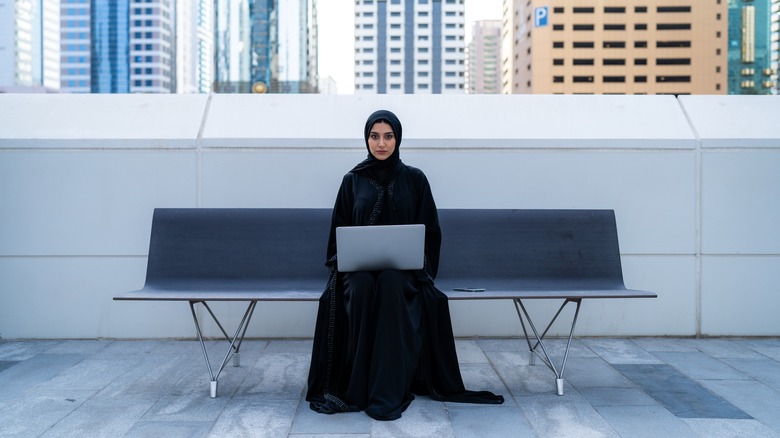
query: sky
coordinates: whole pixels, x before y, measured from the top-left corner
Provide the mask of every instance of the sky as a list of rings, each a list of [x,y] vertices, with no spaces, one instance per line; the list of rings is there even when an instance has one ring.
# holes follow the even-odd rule
[[[319,75],[321,79],[330,76],[336,81],[338,94],[353,94],[354,90],[354,0],[318,0],[317,5],[319,40]],[[475,20],[501,19],[502,0],[465,0],[466,44],[469,42],[472,24]]]

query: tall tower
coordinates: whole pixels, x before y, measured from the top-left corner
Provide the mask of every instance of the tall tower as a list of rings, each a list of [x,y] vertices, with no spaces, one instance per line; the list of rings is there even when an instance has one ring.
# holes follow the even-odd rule
[[[380,94],[388,93],[423,94],[465,93],[465,0],[355,0],[355,93]]]
[[[721,0],[667,0],[663,2],[635,1],[630,4],[616,0],[504,0],[505,25],[502,34],[505,47],[502,80],[504,93],[631,94],[725,94],[727,87],[727,35],[728,12],[726,2]]]
[[[129,31],[130,37],[130,92],[153,93],[172,93],[176,91],[175,40],[174,24],[175,20],[173,0],[161,0],[147,1],[133,0],[130,9]]]
[[[89,93],[91,89],[91,40],[91,2],[76,3],[68,0],[63,0],[61,10],[61,91],[69,93]]]
[[[216,78],[214,88],[216,92],[296,93],[317,92],[317,57],[316,0],[256,0],[248,3],[231,0],[217,0],[215,35]]]
[[[484,20],[473,23],[472,39],[469,44],[468,57],[468,92],[472,94],[495,94],[501,92],[501,31],[502,25],[500,20]]]
[[[176,7],[176,65],[177,93],[210,93],[214,77],[214,2],[210,0],[177,0]]]
[[[729,0],[728,5],[729,22],[728,29],[728,94],[776,94],[778,81],[778,43],[780,32],[778,18],[780,14],[780,0]]]
[[[60,89],[60,0],[0,0],[0,88],[11,91],[54,91]]]

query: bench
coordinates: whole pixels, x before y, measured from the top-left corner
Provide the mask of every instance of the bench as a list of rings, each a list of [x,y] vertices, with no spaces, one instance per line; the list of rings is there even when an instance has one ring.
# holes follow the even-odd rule
[[[331,216],[331,209],[154,209],[144,289],[115,295],[115,300],[185,301],[189,304],[210,377],[210,397],[217,397],[219,375],[232,358],[234,367],[240,365],[240,348],[257,303],[263,301],[318,301],[329,275],[324,263]],[[513,301],[529,349],[532,366],[537,356],[555,373],[557,395],[563,395],[563,375],[582,300],[588,298],[655,298],[656,293],[629,289],[624,286],[614,211],[608,210],[513,210],[491,209],[439,209],[439,217],[443,239],[436,286],[452,300],[499,299]],[[203,333],[195,309],[196,305],[203,305],[229,344],[220,366],[214,371],[205,346]],[[544,345],[545,336],[564,308],[573,302],[575,308],[561,365],[557,368]],[[229,334],[207,303],[219,301],[246,302],[246,309],[234,332]],[[533,322],[524,302],[539,299],[559,299],[563,303],[542,331]],[[456,291],[463,288],[485,289],[480,291]]]

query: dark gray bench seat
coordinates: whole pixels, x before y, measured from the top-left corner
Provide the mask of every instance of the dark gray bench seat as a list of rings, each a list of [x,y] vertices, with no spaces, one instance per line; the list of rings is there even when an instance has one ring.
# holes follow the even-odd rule
[[[263,301],[318,301],[329,275],[324,263],[331,213],[331,209],[156,209],[153,216],[146,280],[143,289],[116,295],[116,300],[185,301],[189,303],[210,376],[211,396],[216,398],[218,377],[230,359],[238,367],[240,347],[257,303]],[[608,210],[512,210],[490,209],[439,209],[443,240],[436,286],[452,300],[504,299],[514,303],[531,355],[531,364],[537,356],[555,373],[557,394],[563,395],[563,374],[582,299],[629,298],[654,298],[654,292],[628,289],[624,286],[614,211]],[[197,303],[205,307],[229,343],[228,351],[216,372],[212,369],[195,309]],[[576,306],[561,367],[556,367],[545,348],[543,338],[569,302]],[[233,335],[229,335],[208,305],[210,301],[239,301],[247,303],[247,308]],[[557,313],[541,331],[534,325],[523,301],[537,299],[561,299],[562,303]],[[478,292],[458,292],[457,288],[485,289]]]

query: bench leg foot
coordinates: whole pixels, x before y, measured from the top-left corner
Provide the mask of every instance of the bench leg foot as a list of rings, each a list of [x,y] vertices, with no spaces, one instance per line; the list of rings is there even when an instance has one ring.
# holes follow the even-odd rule
[[[562,378],[556,378],[556,386],[557,394],[558,396],[562,396],[564,395],[564,391],[563,380]]]
[[[233,356],[233,366],[236,367],[240,367],[240,355],[237,351]]]
[[[216,398],[217,396],[218,381],[214,380],[212,381],[210,381],[210,397],[212,398]]]
[[[529,365],[531,366],[535,366],[536,364],[536,354],[534,351],[530,351],[529,354]]]

